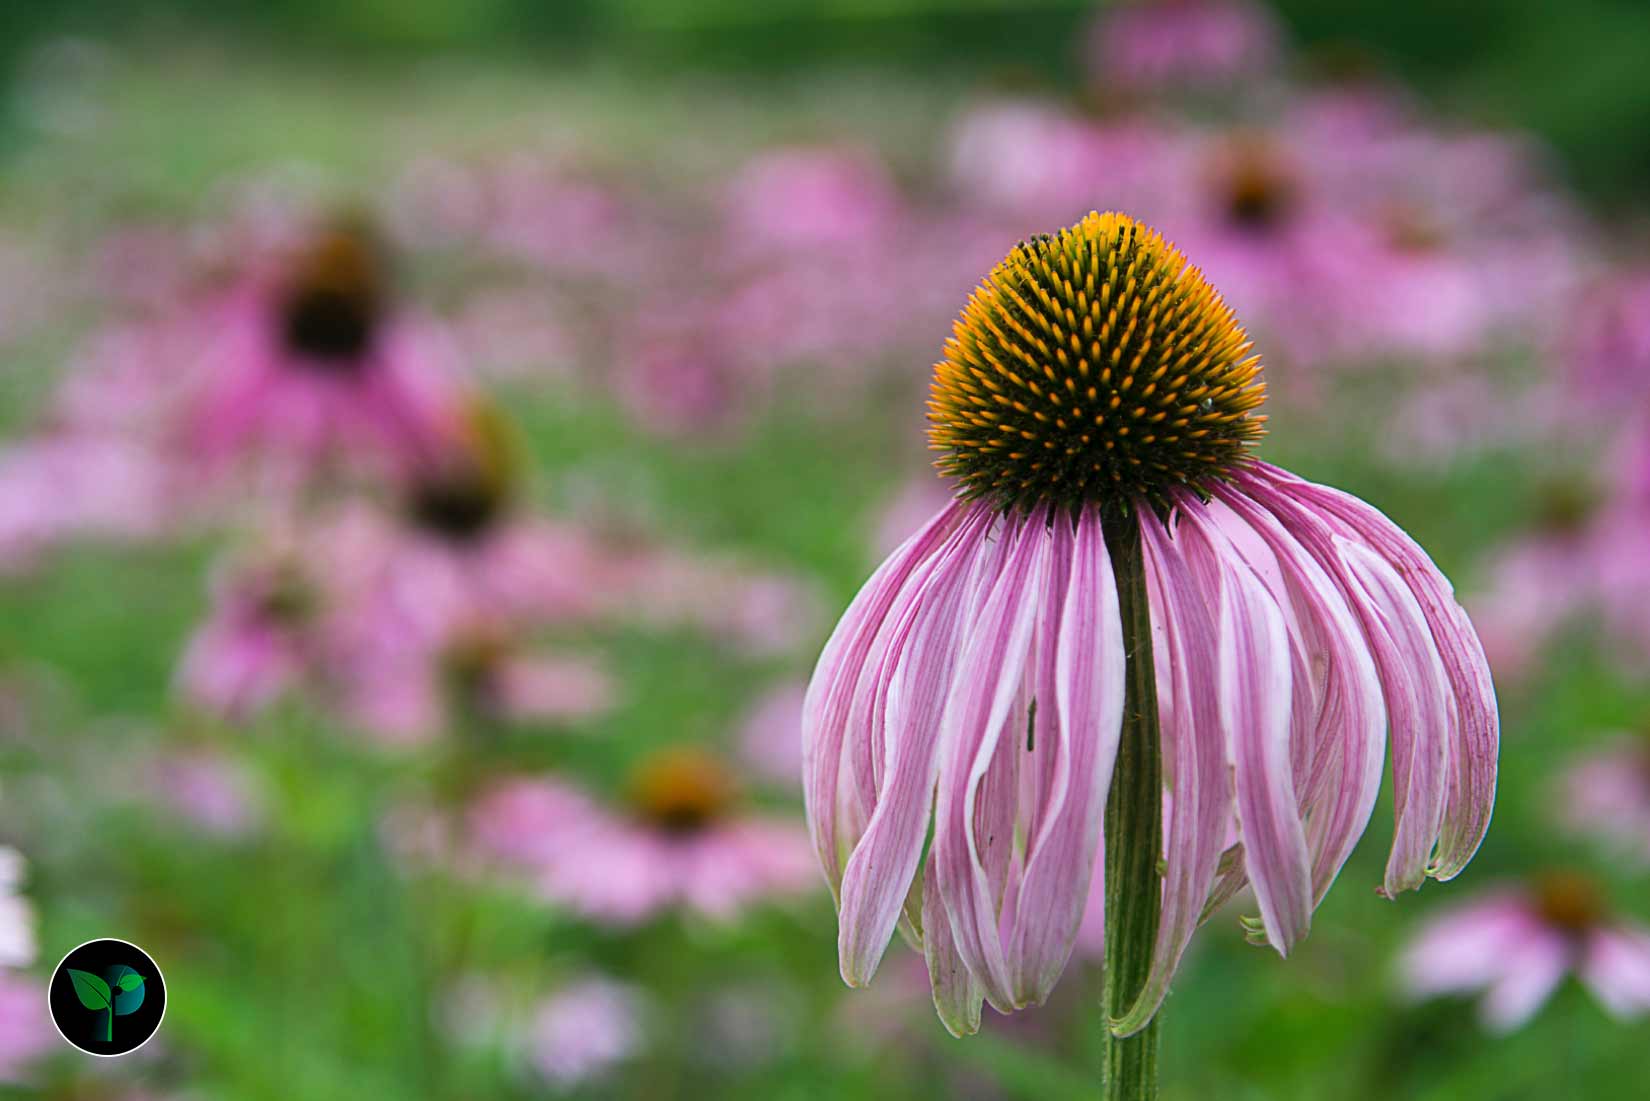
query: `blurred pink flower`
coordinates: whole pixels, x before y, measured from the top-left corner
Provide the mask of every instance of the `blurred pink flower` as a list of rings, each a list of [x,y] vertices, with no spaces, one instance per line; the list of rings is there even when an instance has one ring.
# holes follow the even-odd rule
[[[819,597],[813,586],[792,575],[756,569],[733,557],[695,555],[673,549],[643,547],[627,555],[619,552],[611,563],[609,582],[617,617],[658,629],[697,629],[753,654],[787,653],[810,639],[822,624]]]
[[[792,787],[800,787],[802,762],[801,717],[806,685],[802,680],[787,680],[767,690],[746,713],[739,725],[738,742],[743,760],[749,764],[755,773],[767,779]]]
[[[529,1062],[551,1086],[563,1091],[601,1079],[618,1065],[639,1053],[645,1042],[646,1001],[640,989],[599,976],[590,976],[571,983],[542,1000],[534,1009],[523,1039]]]
[[[185,412],[181,447],[210,474],[249,463],[279,489],[292,489],[329,464],[395,474],[430,457],[443,443],[459,400],[455,347],[443,329],[396,314],[388,300],[376,246],[356,230],[340,229],[317,236],[281,277],[248,276],[244,284],[201,310],[200,331],[203,344],[194,367],[199,385]]]
[[[1634,738],[1625,738],[1581,757],[1562,774],[1559,781],[1559,814],[1564,825],[1575,833],[1597,839],[1641,862],[1650,862],[1650,734]]]
[[[1091,209],[1148,210],[1162,207],[1165,194],[1184,194],[1191,173],[1190,150],[1180,127],[1160,120],[1131,117],[1080,119],[1053,105],[1030,101],[1003,101],[983,104],[961,117],[952,138],[950,173],[954,186],[972,202],[1010,214],[1017,225],[1070,222]]]
[[[236,761],[220,753],[206,750],[191,750],[167,753],[152,760],[147,768],[151,799],[155,805],[208,835],[229,839],[244,837],[254,832],[262,825],[266,812],[264,792],[255,775]]]
[[[1597,609],[1602,592],[1595,561],[1596,541],[1584,522],[1552,528],[1498,548],[1487,569],[1488,580],[1479,594],[1467,600],[1492,667],[1504,677],[1519,677],[1554,636],[1584,612]]]
[[[1085,59],[1093,82],[1101,87],[1134,92],[1160,92],[1228,85],[1268,72],[1280,56],[1281,33],[1268,9],[1249,0],[1136,0],[1108,5],[1094,23]]]
[[[727,190],[728,230],[737,248],[817,254],[817,250],[873,244],[892,235],[901,213],[898,191],[873,151],[797,148],[768,153],[749,162],[736,176]]]
[[[641,426],[663,435],[724,434],[750,411],[757,397],[767,389],[765,376],[721,344],[702,319],[673,321],[652,317],[638,323],[621,343],[614,383],[619,400]]]
[[[523,874],[546,900],[570,907],[592,920],[624,926],[637,924],[666,909],[679,907],[716,919],[727,919],[762,899],[802,894],[818,884],[807,834],[791,822],[744,814],[735,808],[734,778],[715,758],[693,749],[661,752],[643,763],[630,788],[627,812],[603,807],[563,782],[551,779],[512,782],[482,798],[470,812],[471,836],[481,859],[495,859]]]
[[[581,721],[606,712],[612,705],[615,693],[612,680],[602,665],[591,657],[530,652],[495,626],[481,624],[461,630],[432,649],[416,640],[382,633],[375,644],[347,655],[348,665],[337,687],[346,716],[389,744],[423,744],[449,727],[455,715],[509,723],[564,723]]]
[[[150,538],[162,532],[175,510],[174,477],[158,455],[135,442],[104,434],[59,432],[23,440],[0,453],[0,569],[25,569],[35,564],[43,553],[63,542],[76,539],[133,540]]]
[[[1620,408],[1619,403],[1640,401],[1650,394],[1650,271],[1637,270],[1620,273],[1587,289],[1575,305],[1576,312],[1562,366],[1585,400],[1604,408]]]
[[[45,1010],[48,1001],[46,988],[38,980],[6,970],[0,970],[0,1081],[15,1084],[27,1082],[29,1065],[54,1050],[59,1050],[62,1042],[55,1031]]]
[[[248,563],[234,563],[221,568],[214,579],[212,604],[207,617],[189,639],[177,675],[177,686],[185,699],[238,723],[272,703],[311,672],[319,655],[314,620],[319,611],[319,593],[292,552],[271,550],[267,555]]]
[[[1571,873],[1557,873],[1527,886],[1504,889],[1447,911],[1427,924],[1400,957],[1400,977],[1407,994],[1416,998],[1484,990],[1479,1013],[1486,1028],[1499,1034],[1516,1030],[1534,1016],[1566,974],[1574,973],[1614,1018],[1627,1019],[1650,1012],[1650,930],[1623,923],[1608,914],[1594,884]]]

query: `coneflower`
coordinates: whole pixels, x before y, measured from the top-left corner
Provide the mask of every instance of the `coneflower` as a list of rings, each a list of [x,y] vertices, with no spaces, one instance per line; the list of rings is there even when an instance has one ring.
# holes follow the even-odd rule
[[[939,1016],[958,1035],[978,1028],[982,999],[1003,1012],[1043,1002],[1070,956],[1099,852],[1104,851],[1109,1090],[1114,1098],[1155,1095],[1155,1015],[1191,934],[1213,907],[1248,882],[1259,905],[1250,933],[1287,955],[1365,828],[1391,740],[1397,829],[1382,888],[1387,895],[1459,873],[1486,832],[1495,789],[1498,723],[1490,676],[1476,635],[1442,574],[1408,536],[1367,503],[1256,460],[1264,389],[1259,358],[1220,295],[1157,233],[1120,214],[1092,214],[1070,230],[1022,243],[987,278],[964,309],[931,384],[931,439],[957,496],[876,570],[847,611],[821,655],[804,704],[804,774],[810,831],[839,905],[841,973],[851,986],[869,982],[896,926],[925,950]]]

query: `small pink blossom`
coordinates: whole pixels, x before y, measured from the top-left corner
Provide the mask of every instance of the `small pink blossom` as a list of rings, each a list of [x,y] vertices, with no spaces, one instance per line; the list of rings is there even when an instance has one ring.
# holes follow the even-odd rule
[[[1650,737],[1624,738],[1582,757],[1565,771],[1559,781],[1560,820],[1573,832],[1601,840],[1615,850],[1643,862],[1650,862]]]
[[[813,888],[818,881],[805,833],[787,821],[737,812],[732,805],[732,779],[713,757],[685,750],[660,755],[644,764],[631,788],[628,812],[599,805],[570,786],[556,780],[516,781],[485,796],[470,812],[471,834],[482,859],[493,858],[522,875],[546,900],[569,907],[595,921],[629,927],[675,907],[724,921],[763,899],[793,896]],[[530,822],[537,833],[527,836],[521,824]]]
[[[180,447],[210,474],[250,464],[275,489],[293,489],[320,469],[335,466],[396,474],[426,459],[442,445],[459,399],[456,347],[444,329],[394,311],[387,299],[375,245],[349,229],[317,236],[280,276],[253,274],[219,300],[202,306],[198,330],[202,346],[191,369],[199,385],[184,410]]]
[[[1267,9],[1248,0],[1137,0],[1109,5],[1093,25],[1087,57],[1091,78],[1101,87],[1143,92],[1177,90],[1187,86],[1214,87],[1261,75],[1273,67],[1281,53],[1279,28]]]
[[[564,1090],[602,1079],[622,1063],[640,1053],[645,1043],[646,998],[637,988],[602,977],[594,976],[574,981],[541,1001],[534,1009],[522,1040],[528,1061],[551,1086]]]
[[[1426,925],[1400,958],[1400,976],[1406,992],[1413,998],[1483,991],[1479,1014],[1485,1027],[1495,1033],[1511,1032],[1528,1023],[1567,974],[1574,974],[1617,1019],[1636,1018],[1650,1010],[1650,930],[1620,922],[1607,913],[1595,887],[1583,878],[1565,872],[1525,887],[1504,889],[1449,910]]]

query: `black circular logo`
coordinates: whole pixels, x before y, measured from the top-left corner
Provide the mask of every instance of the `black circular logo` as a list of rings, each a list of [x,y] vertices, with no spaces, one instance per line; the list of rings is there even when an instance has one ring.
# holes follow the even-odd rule
[[[158,1029],[165,1014],[166,992],[163,977],[150,955],[133,944],[117,939],[99,939],[84,943],[68,953],[54,971],[49,990],[49,1008],[54,1023],[67,1042],[89,1054],[107,1057],[122,1055],[141,1047]]]

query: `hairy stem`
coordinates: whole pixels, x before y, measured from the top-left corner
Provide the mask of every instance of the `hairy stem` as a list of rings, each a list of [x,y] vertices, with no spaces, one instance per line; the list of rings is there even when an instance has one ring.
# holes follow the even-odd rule
[[[1105,1043],[1104,1096],[1110,1101],[1154,1101],[1158,1094],[1158,1028],[1156,1018],[1142,1030],[1126,1038],[1113,1035],[1110,1022],[1123,1015],[1136,1001],[1148,977],[1161,908],[1161,876],[1159,867],[1162,839],[1160,737],[1147,588],[1138,523],[1152,520],[1135,514],[1106,518],[1105,533],[1117,585],[1127,663],[1125,708],[1120,744],[1105,814]]]

